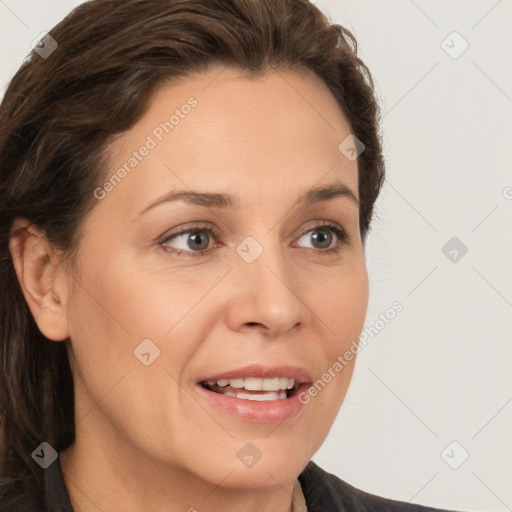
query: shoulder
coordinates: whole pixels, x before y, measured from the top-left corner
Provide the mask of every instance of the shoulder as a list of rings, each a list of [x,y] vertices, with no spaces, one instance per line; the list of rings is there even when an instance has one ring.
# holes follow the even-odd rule
[[[314,463],[310,461],[299,477],[300,482],[309,512],[332,512],[336,511],[349,512],[450,512],[425,506],[402,502],[380,497],[362,491],[350,485],[334,475],[327,472]]]

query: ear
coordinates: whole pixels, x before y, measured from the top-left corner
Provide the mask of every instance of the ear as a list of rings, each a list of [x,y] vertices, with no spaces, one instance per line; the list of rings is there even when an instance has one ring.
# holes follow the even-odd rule
[[[67,317],[67,299],[69,276],[65,268],[60,263],[57,253],[53,250],[44,233],[28,220],[23,218],[16,218],[11,228],[9,246],[13,260],[14,267],[24,296],[39,329],[46,338],[55,341],[62,341],[69,337]]]

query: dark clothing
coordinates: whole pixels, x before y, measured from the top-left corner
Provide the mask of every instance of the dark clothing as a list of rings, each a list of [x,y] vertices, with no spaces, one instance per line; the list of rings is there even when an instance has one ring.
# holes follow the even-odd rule
[[[381,498],[356,489],[333,475],[324,471],[311,460],[298,478],[305,498],[308,512],[443,512],[437,509]],[[4,499],[0,506],[0,512],[73,512],[69,497],[62,475],[59,458],[44,471],[44,492],[39,492],[31,480],[26,480],[16,497],[19,501],[17,505],[9,504]]]
[[[314,463],[310,461],[299,478],[307,506],[307,512],[449,512],[444,510],[392,500],[372,495],[351,486],[334,475],[323,470]]]

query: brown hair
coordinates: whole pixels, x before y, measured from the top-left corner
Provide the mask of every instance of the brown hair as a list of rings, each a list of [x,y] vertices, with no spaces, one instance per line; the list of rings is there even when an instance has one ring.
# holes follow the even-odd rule
[[[33,50],[10,82],[0,108],[0,415],[0,482],[5,488],[31,474],[41,486],[42,471],[30,455],[43,440],[60,452],[74,442],[74,405],[73,382],[65,344],[52,342],[41,335],[25,301],[15,273],[9,247],[10,230],[15,217],[25,217],[40,228],[53,246],[71,255],[76,251],[83,220],[95,203],[92,191],[108,176],[108,147],[116,136],[132,127],[145,111],[156,88],[171,80],[186,77],[216,64],[241,70],[255,79],[267,70],[304,69],[313,71],[327,84],[355,134],[366,146],[358,158],[360,210],[360,230],[364,241],[369,228],[373,209],[385,175],[379,131],[379,112],[371,74],[358,56],[355,36],[339,25],[333,24],[308,0],[93,0],[80,5],[49,32],[59,46],[50,54]],[[46,51],[51,49],[51,40],[46,40]]]

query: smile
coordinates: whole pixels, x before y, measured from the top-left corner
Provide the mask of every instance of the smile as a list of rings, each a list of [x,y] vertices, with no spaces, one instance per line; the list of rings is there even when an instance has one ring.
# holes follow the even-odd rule
[[[204,406],[212,411],[212,414],[227,414],[240,420],[249,422],[276,423],[299,416],[305,405],[299,400],[300,393],[307,390],[312,382],[309,372],[297,366],[265,366],[258,363],[214,375],[204,376],[196,381],[195,389]]]
[[[215,381],[204,381],[199,384],[209,391],[240,399],[258,401],[281,400],[289,398],[293,395],[298,387],[298,383],[293,378],[281,377],[264,378],[250,377],[244,378],[222,379]]]

